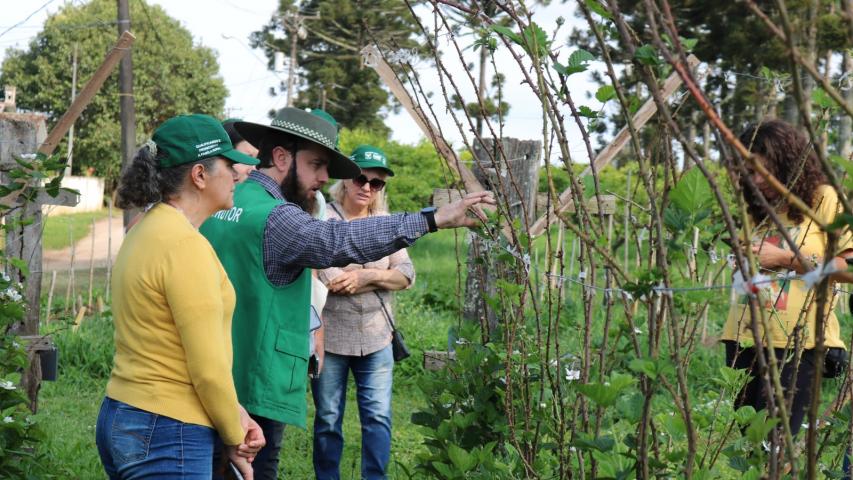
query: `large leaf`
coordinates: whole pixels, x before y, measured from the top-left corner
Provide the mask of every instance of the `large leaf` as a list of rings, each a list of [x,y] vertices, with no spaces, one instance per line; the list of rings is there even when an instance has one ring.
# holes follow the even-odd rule
[[[633,384],[635,380],[629,375],[614,373],[611,377],[609,382],[603,384],[593,383],[578,385],[577,388],[586,396],[598,405],[604,407],[608,407],[612,406],[623,392],[625,390]]]
[[[635,50],[635,58],[640,62],[646,65],[650,65],[652,66],[661,64],[662,62],[654,48],[650,45],[644,45]]]
[[[451,444],[448,449],[448,456],[455,466],[461,471],[466,472],[474,468],[477,464],[477,457],[469,453],[457,445]]]
[[[713,203],[713,198],[711,189],[707,180],[698,168],[693,168],[684,174],[670,193],[669,199],[674,204],[680,208],[694,215],[705,209],[709,208]]]
[[[615,88],[611,85],[602,85],[597,91],[595,95],[596,99],[600,102],[605,103],[616,96],[616,92]]]
[[[577,49],[569,57],[567,65],[563,65],[558,62],[555,62],[555,68],[561,75],[569,76],[573,74],[582,72],[587,70],[589,62],[596,58],[589,52],[582,49]]]

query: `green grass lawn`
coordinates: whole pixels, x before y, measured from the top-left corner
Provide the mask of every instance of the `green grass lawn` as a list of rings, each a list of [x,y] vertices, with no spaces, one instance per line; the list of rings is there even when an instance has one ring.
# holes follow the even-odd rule
[[[67,281],[58,278],[53,309],[55,321],[48,326],[43,326],[42,331],[59,330],[55,337],[60,349],[60,374],[58,382],[45,382],[40,394],[39,411],[36,417],[46,431],[48,439],[43,448],[45,459],[60,478],[103,478],[94,439],[94,427],[112,359],[112,324],[109,318],[88,318],[77,333],[67,328],[68,319],[61,315]],[[413,356],[396,366],[394,375],[392,460],[388,470],[391,478],[408,478],[402,465],[410,469],[414,462],[414,456],[423,446],[419,428],[410,423],[411,415],[425,404],[416,383],[422,373],[422,350],[446,349],[448,328],[455,322],[453,310],[446,307],[455,304],[456,271],[454,232],[444,231],[426,237],[410,250],[418,275],[415,287],[398,295],[396,308],[399,327],[404,332]],[[306,479],[313,477],[310,425],[313,421],[313,404],[309,393],[306,397],[309,407],[309,431],[291,427],[286,428],[281,465],[282,478]],[[360,430],[354,387],[351,380],[344,423],[345,445],[342,460],[342,479],[357,479],[360,475]],[[96,295],[102,292],[106,273],[100,269],[95,275]],[[88,278],[79,278],[79,293],[87,288]]]
[[[44,249],[61,249],[70,246],[72,237],[75,243],[90,233],[93,220],[97,221],[108,217],[108,209],[102,209],[94,212],[86,212],[63,215],[52,215],[44,217],[43,245]],[[113,218],[121,222],[121,210],[114,209],[113,214]]]

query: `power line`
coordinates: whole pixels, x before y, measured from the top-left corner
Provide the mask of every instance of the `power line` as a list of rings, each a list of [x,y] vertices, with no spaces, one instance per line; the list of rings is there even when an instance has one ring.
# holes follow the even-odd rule
[[[0,34],[0,38],[1,37],[13,29],[21,25],[27,21],[39,12],[55,1],[56,0],[48,0],[47,2],[27,16],[25,19],[12,26],[8,28]]]

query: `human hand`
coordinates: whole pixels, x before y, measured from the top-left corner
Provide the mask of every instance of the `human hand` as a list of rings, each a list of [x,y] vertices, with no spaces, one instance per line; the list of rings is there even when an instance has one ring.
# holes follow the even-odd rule
[[[484,222],[488,219],[482,209],[483,206],[496,204],[493,194],[491,192],[481,191],[483,192],[470,193],[466,195],[461,199],[443,206],[435,212],[435,221],[438,228],[473,227],[479,226],[480,222]],[[476,218],[472,218],[467,215],[469,211],[473,213]]]
[[[329,291],[335,294],[342,295],[352,295],[367,284],[368,277],[363,270],[350,270],[344,272],[333,279],[329,282],[328,287]]]
[[[253,461],[258,451],[265,446],[265,439],[261,427],[252,419],[244,408],[240,405],[240,416],[241,424],[246,432],[243,443],[236,447],[237,454],[242,457],[246,458],[249,463]]]
[[[790,268],[793,262],[793,252],[780,248],[770,242],[752,243],[752,252],[757,255],[758,262],[761,267],[767,269],[772,269],[781,267]]]
[[[225,449],[229,461],[238,469],[244,480],[254,480],[253,469],[249,460],[245,457],[240,455],[237,450],[238,446],[226,446]]]

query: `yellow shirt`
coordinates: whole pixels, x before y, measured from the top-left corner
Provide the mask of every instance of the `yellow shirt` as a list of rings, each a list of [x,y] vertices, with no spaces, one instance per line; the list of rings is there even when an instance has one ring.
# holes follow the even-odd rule
[[[800,342],[804,349],[815,348],[815,329],[817,304],[814,290],[808,290],[803,280],[777,280],[758,293],[760,304],[764,309],[770,341],[775,348],[794,347],[793,333],[800,324]],[[801,224],[795,224],[785,217],[785,225],[790,236],[797,244],[802,255],[816,264],[823,264],[827,237],[807,216]],[[749,345],[754,344],[747,298],[742,295],[731,308],[723,332],[722,339],[736,341]],[[842,207],[833,188],[823,184],[818,189],[815,201],[815,213],[826,224],[832,223]],[[825,345],[829,347],[844,347],[834,309],[834,295],[830,313],[825,320]],[[782,236],[776,231],[757,233],[754,242],[764,240],[786,250],[791,250]],[[836,253],[853,248],[851,233],[845,227],[840,236]],[[767,339],[759,317],[760,338]],[[762,272],[774,278],[776,272]]]
[[[227,446],[243,442],[244,433],[240,423],[238,401],[232,377],[231,319],[235,303],[235,292],[212,247],[178,209],[159,203],[128,233],[118,254],[112,275],[113,309],[115,328],[115,350],[114,365],[107,389],[107,396],[141,409],[181,421],[215,428]]]

